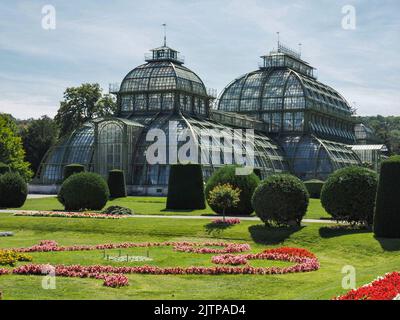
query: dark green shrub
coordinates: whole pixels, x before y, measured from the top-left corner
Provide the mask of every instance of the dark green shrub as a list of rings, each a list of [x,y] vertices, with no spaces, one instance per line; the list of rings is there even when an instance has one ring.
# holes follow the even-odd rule
[[[106,182],[100,175],[93,173],[82,172],[71,175],[68,179],[63,182],[58,195],[58,199],[64,206],[66,210],[101,210],[107,202],[109,198],[109,190]]]
[[[69,178],[72,174],[83,172],[85,171],[85,167],[83,165],[79,164],[69,164],[64,167],[64,181]]]
[[[107,181],[110,192],[110,198],[113,198],[126,197],[127,195],[125,180],[124,172],[121,170],[110,170],[109,173],[108,177],[108,181]]]
[[[400,156],[394,156],[382,162],[377,194],[373,228],[374,232],[377,237],[392,238],[400,238]]]
[[[309,193],[310,197],[310,198],[319,199],[320,197],[321,191],[323,187],[324,183],[323,181],[315,179],[311,180],[309,180],[304,182],[305,185]]]
[[[208,199],[210,191],[214,189],[217,185],[230,184],[234,188],[238,188],[240,191],[240,199],[239,203],[226,209],[226,215],[250,215],[254,210],[251,203],[251,198],[260,181],[256,174],[252,173],[248,175],[236,175],[236,168],[240,167],[233,165],[225,165],[214,172],[207,182],[205,192]],[[213,211],[222,215],[224,209],[219,206],[209,204]]]
[[[321,202],[326,211],[336,220],[341,221],[346,221],[352,224],[358,223],[367,224],[372,224],[378,177],[376,172],[362,167],[348,167],[338,170],[329,176],[322,189],[321,194]]]
[[[27,196],[28,192],[27,185],[25,181],[19,174],[9,172],[4,174],[0,175],[0,207],[7,208],[14,208],[21,207],[25,203]]]
[[[0,162],[0,175],[3,174],[10,172],[10,169],[8,165]]]
[[[204,186],[201,165],[197,164],[184,164],[171,165],[169,178],[167,202],[166,209],[181,210],[204,209],[205,207]]]
[[[257,174],[257,176],[261,181],[262,177],[262,174],[260,169],[258,168],[254,168],[253,171],[256,176]]]
[[[129,208],[124,207],[120,206],[109,206],[109,207],[103,210],[102,213],[106,214],[115,215],[132,215],[133,213],[133,211]]]
[[[277,174],[269,177],[263,181],[261,183],[256,189],[252,198],[252,203],[258,217],[266,224],[273,222],[279,225],[300,225],[302,219],[306,213],[309,202],[309,195],[307,190],[302,181],[296,177],[288,174]]]

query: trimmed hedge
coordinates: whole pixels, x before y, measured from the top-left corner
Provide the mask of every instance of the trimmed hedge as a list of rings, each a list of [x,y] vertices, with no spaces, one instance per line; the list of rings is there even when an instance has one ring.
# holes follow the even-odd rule
[[[268,177],[257,187],[252,198],[252,203],[258,217],[266,224],[273,222],[279,225],[300,225],[303,217],[306,214],[309,202],[309,194],[303,182],[298,178],[289,174],[276,174]]]
[[[174,210],[184,210],[205,209],[204,185],[201,165],[197,164],[178,164],[174,165],[171,165],[170,170],[168,186],[168,192],[166,208]]]
[[[27,197],[28,191],[27,185],[24,179],[20,175],[16,173],[9,172],[4,174],[0,175],[0,207],[5,208],[17,208],[22,206],[25,202]]]
[[[58,199],[64,206],[66,210],[101,210],[107,202],[109,198],[109,190],[106,182],[101,176],[95,173],[82,172],[71,175],[68,179],[63,182],[58,195]]]
[[[240,200],[238,204],[232,207],[227,208],[225,213],[228,215],[250,215],[254,210],[252,206],[251,199],[255,189],[256,189],[260,182],[260,180],[254,172],[248,175],[236,175],[236,169],[240,166],[230,165],[225,165],[214,172],[207,182],[205,190],[207,200],[210,192],[218,185],[229,184],[234,188],[238,188],[240,191]],[[209,204],[213,211],[219,214],[223,214],[223,208],[215,205]]]
[[[324,185],[324,181],[313,179],[314,180],[309,180],[304,182],[305,185],[309,193],[310,197],[310,198],[319,199],[320,199],[321,192]]]
[[[64,167],[64,181],[69,178],[72,174],[83,172],[85,171],[85,167],[83,165],[79,164],[69,164]]]
[[[379,182],[378,187],[374,217],[373,231],[377,237],[390,238],[400,238],[400,156],[394,156],[382,162]]]
[[[125,178],[124,172],[121,170],[115,170],[117,169],[109,171],[109,173],[107,182],[110,192],[110,198],[115,198],[126,197],[127,195],[126,187]]]
[[[353,166],[337,170],[329,176],[322,189],[321,196],[321,204],[330,215],[337,221],[346,221],[352,224],[361,223],[368,225],[372,224],[376,193],[378,181],[378,177],[377,173],[369,169],[362,167],[357,167]]]
[[[0,175],[3,174],[10,172],[10,168],[7,164],[3,163],[0,162]]]

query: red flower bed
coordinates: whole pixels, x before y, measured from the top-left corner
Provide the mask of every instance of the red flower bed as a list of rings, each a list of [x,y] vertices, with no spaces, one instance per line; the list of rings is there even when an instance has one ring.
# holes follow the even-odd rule
[[[392,272],[394,273],[389,273],[382,277],[372,282],[357,289],[354,289],[343,295],[333,299],[338,300],[392,300],[400,294],[400,273],[396,272]]]
[[[263,253],[276,254],[282,254],[299,257],[303,257],[316,258],[316,256],[308,250],[300,248],[282,247],[280,248],[276,248],[264,250]]]
[[[229,218],[224,220],[220,218],[212,221],[213,224],[222,225],[234,225],[239,224],[241,223],[240,219],[236,218]]]

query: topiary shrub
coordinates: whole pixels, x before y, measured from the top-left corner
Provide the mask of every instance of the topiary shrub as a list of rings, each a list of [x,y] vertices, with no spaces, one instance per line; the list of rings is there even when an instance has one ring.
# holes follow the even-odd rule
[[[258,217],[266,224],[275,223],[279,225],[300,225],[302,219],[306,213],[309,202],[309,194],[303,182],[297,177],[287,174],[277,174],[269,177],[263,181],[261,183],[256,189],[252,198],[252,203]]]
[[[227,208],[232,207],[239,203],[240,199],[240,191],[238,188],[234,188],[228,184],[219,185],[210,191],[209,195],[207,199],[208,203],[214,206],[222,207],[223,211],[223,221],[225,224],[225,212]]]
[[[64,206],[66,210],[101,210],[107,202],[109,198],[109,190],[106,182],[100,175],[93,173],[82,172],[71,175],[68,179],[63,182],[58,195],[58,199]]]
[[[205,207],[204,186],[201,165],[197,164],[179,164],[170,166],[167,201],[166,208],[174,210],[185,210],[204,209]]]
[[[10,168],[7,164],[3,163],[0,162],[0,175],[3,174],[10,172]]]
[[[329,176],[322,189],[321,194],[321,202],[326,211],[337,221],[346,221],[352,224],[359,223],[368,225],[372,224],[375,201],[378,177],[377,173],[369,169],[361,167],[347,167],[338,170]]]
[[[373,231],[377,237],[390,238],[400,238],[400,186],[399,188],[400,180],[400,156],[394,156],[382,162],[376,200],[376,205],[373,224]]]
[[[254,172],[248,175],[236,175],[236,169],[239,166],[231,165],[226,165],[216,170],[207,182],[205,190],[207,200],[208,199],[210,192],[218,185],[228,184],[240,190],[240,201],[235,205],[226,209],[226,214],[231,215],[250,215],[254,210],[251,202],[251,198],[260,181],[259,177]],[[217,205],[208,203],[214,212],[221,214],[223,213],[223,208]]]
[[[321,190],[322,190],[324,183],[324,181],[313,179],[314,180],[309,180],[304,182],[305,185],[309,193],[310,197],[310,198],[319,199],[320,199]]]
[[[7,208],[17,208],[22,206],[25,202],[27,197],[28,191],[27,185],[24,179],[20,175],[16,173],[9,172],[4,174],[0,175],[0,207]]]
[[[69,178],[72,174],[83,172],[85,171],[85,167],[83,165],[79,164],[69,164],[64,167],[64,181]]]
[[[125,180],[124,172],[121,170],[110,170],[109,173],[108,177],[108,181],[107,181],[110,192],[110,198],[113,198],[126,197],[127,195]]]

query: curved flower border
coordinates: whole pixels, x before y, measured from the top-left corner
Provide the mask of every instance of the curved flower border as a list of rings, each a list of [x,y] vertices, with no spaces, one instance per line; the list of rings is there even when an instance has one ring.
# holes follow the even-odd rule
[[[18,216],[41,217],[51,217],[74,218],[87,218],[108,219],[120,219],[130,217],[130,215],[116,215],[100,213],[88,212],[74,212],[42,211],[20,211],[22,212],[18,212],[14,213],[14,216]]]
[[[182,242],[164,242],[126,243],[90,245],[60,246],[53,240],[43,240],[37,245],[25,248],[11,249],[18,252],[38,252],[102,250],[119,248],[172,246],[175,251],[204,254],[217,253],[225,255],[212,256],[211,261],[218,266],[206,267],[179,267],[135,266],[131,267],[125,266],[116,266],[93,265],[89,266],[75,265],[58,265],[52,266],[58,276],[103,279],[105,286],[117,288],[128,285],[128,278],[124,275],[129,274],[174,275],[212,275],[235,274],[248,274],[257,275],[280,274],[299,272],[306,272],[318,270],[320,266],[318,259],[310,252],[304,249],[292,248],[283,248],[271,249],[255,254],[232,255],[231,253],[245,252],[251,249],[248,244],[240,244],[220,242],[204,242],[200,243]],[[0,269],[0,274],[41,275],[48,269],[49,265],[39,264],[26,264],[10,270],[6,269]],[[247,261],[256,259],[267,260],[278,260],[296,263],[288,267],[251,267]],[[223,247],[220,249],[209,247]]]
[[[384,277],[380,277],[370,283],[363,286],[357,289],[352,290],[343,295],[334,298],[334,300],[391,300],[398,299],[400,292],[400,272],[393,272],[391,273],[387,273]]]

